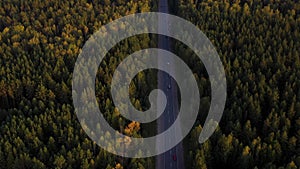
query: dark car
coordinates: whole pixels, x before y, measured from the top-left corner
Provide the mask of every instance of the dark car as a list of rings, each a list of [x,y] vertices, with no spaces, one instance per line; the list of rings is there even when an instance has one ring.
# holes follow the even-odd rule
[[[174,161],[177,161],[177,157],[176,154],[172,154],[174,155],[172,157]]]

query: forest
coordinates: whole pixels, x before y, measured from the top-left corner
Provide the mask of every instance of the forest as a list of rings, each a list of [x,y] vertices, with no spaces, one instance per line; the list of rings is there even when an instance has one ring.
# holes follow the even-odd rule
[[[300,60],[299,52],[300,46],[300,4],[296,1],[260,1],[256,0],[216,1],[209,0],[197,1],[185,1],[181,0],[174,3],[178,8],[174,9],[173,13],[186,19],[199,27],[211,40],[219,54],[225,68],[227,83],[227,100],[223,116],[218,128],[209,140],[201,145],[197,144],[197,140],[206,116],[199,113],[198,123],[185,141],[186,160],[187,168],[264,168],[268,169],[283,168],[296,168],[300,166],[300,149],[299,145],[300,133]],[[203,99],[200,108],[204,112],[208,110],[210,94],[207,90],[209,86],[209,80],[204,68],[201,62],[194,62],[193,53],[182,44],[177,42],[174,48],[179,55],[184,58],[198,76]]]
[[[197,142],[210,105],[210,81],[201,60],[195,61],[195,54],[184,44],[173,39],[172,44],[173,52],[186,62],[192,70],[199,84],[201,99],[199,114],[192,130],[183,141],[184,147],[185,168],[198,169],[212,168],[253,169],[295,169],[300,167],[300,18],[300,3],[296,0],[169,0],[171,14],[181,17],[193,23],[208,37],[215,47],[225,68],[227,83],[227,100],[223,116],[217,129],[208,141],[202,144]],[[102,26],[120,17],[135,13],[157,11],[158,1],[148,0],[91,0],[65,1],[51,0],[47,1],[29,0],[2,0],[0,4],[0,147],[0,168],[7,169],[79,168],[122,169],[142,169],[155,168],[155,157],[147,158],[126,158],[114,155],[102,149],[86,135],[75,114],[72,99],[72,74],[75,62],[85,42]],[[156,123],[142,124],[124,119],[115,107],[111,98],[109,86],[115,69],[124,58],[135,51],[156,46],[157,35],[143,34],[123,40],[111,49],[99,67],[96,82],[96,95],[100,106],[107,121],[117,130],[129,136],[138,137],[154,135],[155,131],[150,131]],[[131,101],[138,110],[146,110],[149,106],[147,95],[156,85],[148,85],[157,79],[155,71],[146,71],[139,74],[130,85]]]

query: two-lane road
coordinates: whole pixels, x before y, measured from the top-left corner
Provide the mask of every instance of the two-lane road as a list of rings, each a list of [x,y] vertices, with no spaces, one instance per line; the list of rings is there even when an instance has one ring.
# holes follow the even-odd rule
[[[169,128],[174,122],[177,116],[178,112],[178,98],[177,93],[176,82],[172,80],[170,76],[158,70],[158,88],[162,89],[165,93],[168,101],[165,111],[162,115],[162,117],[158,119],[157,124],[157,128],[159,134]],[[162,154],[157,156],[156,161],[156,169],[184,169],[184,165],[183,148],[182,143],[180,143],[168,151]],[[169,60],[165,58],[159,54],[159,59],[157,63],[164,67],[167,67],[169,72],[175,72],[175,66],[173,60]],[[170,39],[165,36],[158,36],[158,48],[170,51]],[[169,30],[168,17],[162,18],[158,18],[159,22],[158,29],[165,31]],[[169,13],[168,6],[168,0],[159,0],[159,12],[165,13]],[[181,131],[177,131],[169,138],[164,138],[163,142],[158,144],[170,144],[172,139],[175,139],[175,134],[181,134]]]

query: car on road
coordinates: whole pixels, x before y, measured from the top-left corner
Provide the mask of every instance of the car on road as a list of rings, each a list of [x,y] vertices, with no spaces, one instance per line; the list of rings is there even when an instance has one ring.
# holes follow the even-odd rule
[[[175,161],[177,161],[177,157],[176,154],[173,154],[172,159]]]
[[[171,84],[168,84],[168,89],[171,89]]]

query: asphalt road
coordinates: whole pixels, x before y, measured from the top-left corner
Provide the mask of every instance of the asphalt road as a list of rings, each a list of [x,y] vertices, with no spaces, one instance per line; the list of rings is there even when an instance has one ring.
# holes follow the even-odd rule
[[[160,71],[158,73],[158,88],[162,89],[166,95],[168,100],[167,105],[165,111],[162,115],[157,121],[157,128],[159,134],[169,128],[174,122],[177,116],[178,112],[178,104],[176,82],[172,80],[170,76]],[[156,161],[156,169],[184,169],[184,160],[183,153],[184,155],[183,149],[182,142],[168,151],[162,154],[157,156]],[[168,60],[162,56],[158,55],[160,56],[158,61],[161,66],[167,67],[169,71],[174,72],[176,69],[174,65],[173,60]],[[164,49],[170,51],[170,39],[165,36],[158,36],[158,48]],[[165,13],[169,13],[168,6],[168,0],[159,0],[159,12]],[[158,18],[159,22],[158,29],[163,29],[168,30],[168,17],[164,18]],[[174,139],[176,134],[180,134],[181,136],[181,131],[177,131],[169,138],[164,138],[163,143],[156,143],[159,144],[169,144],[171,139]]]

